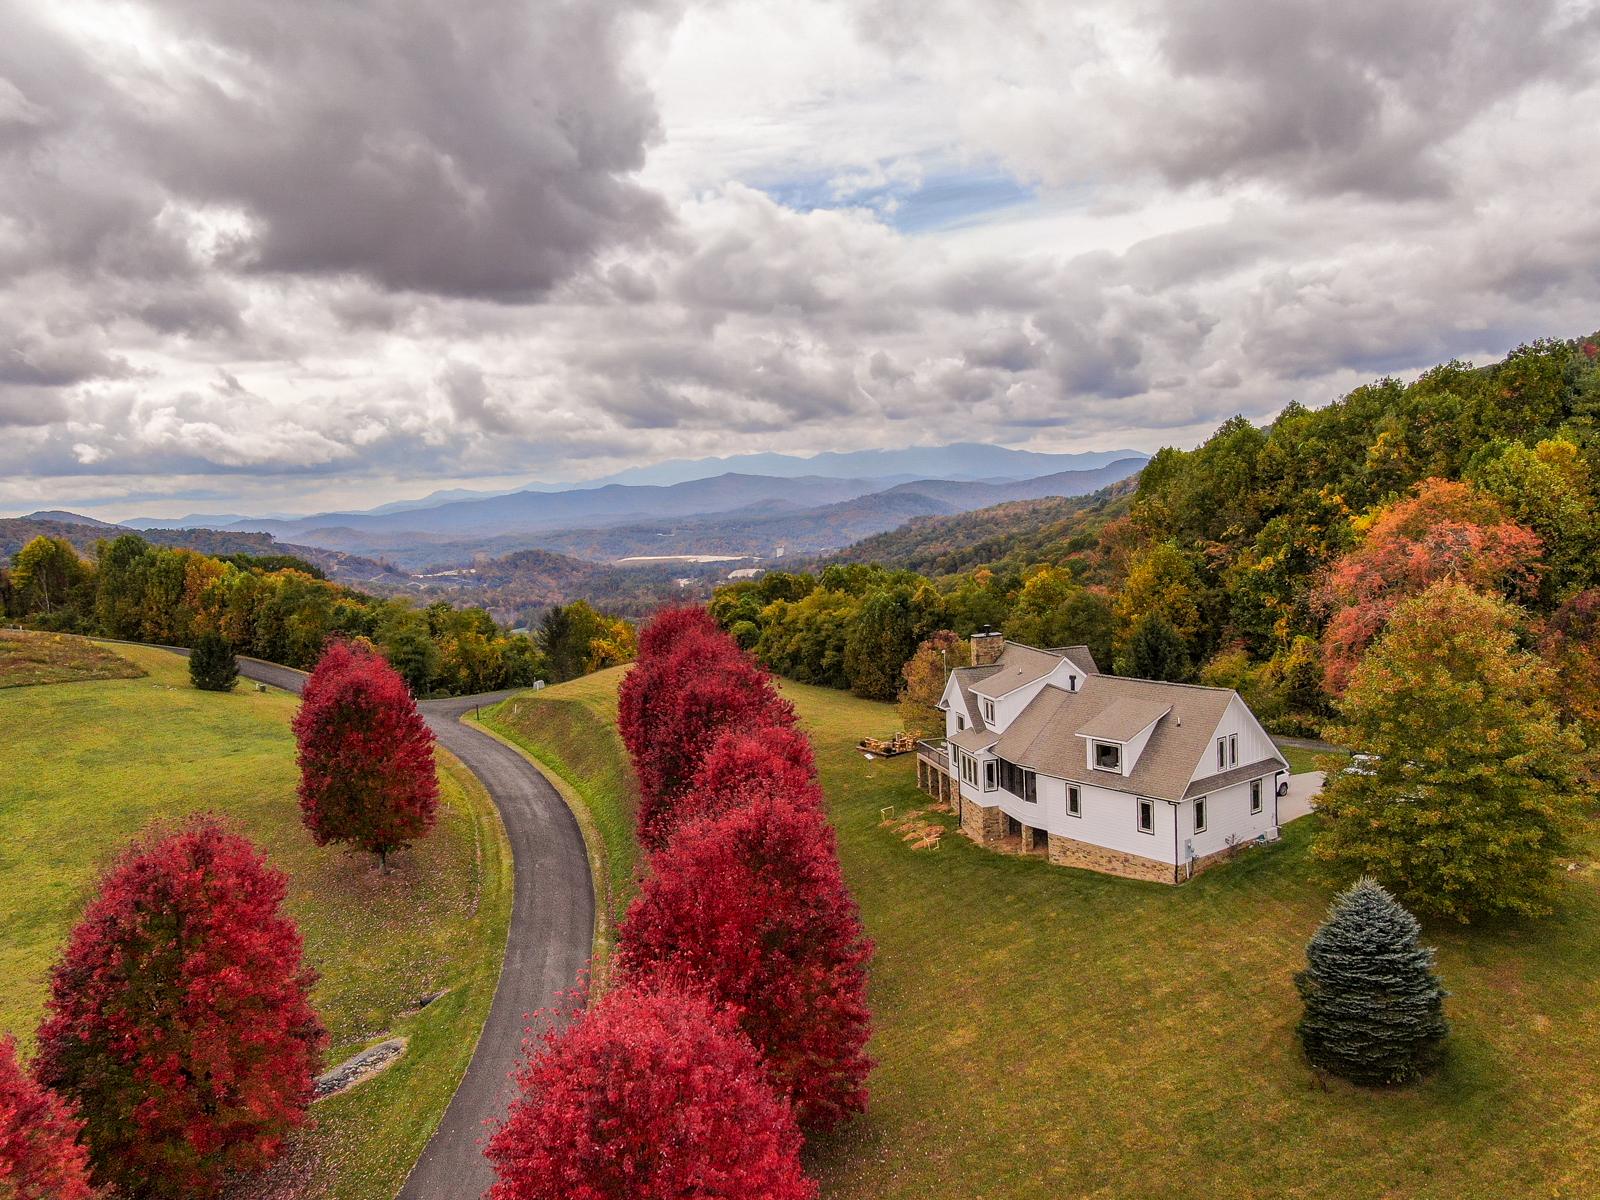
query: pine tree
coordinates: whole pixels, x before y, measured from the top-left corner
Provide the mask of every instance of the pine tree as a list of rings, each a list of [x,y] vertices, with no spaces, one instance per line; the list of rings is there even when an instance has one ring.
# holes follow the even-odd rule
[[[207,632],[198,637],[189,657],[189,670],[192,683],[198,689],[223,692],[232,690],[239,674],[237,662],[231,645],[219,633]]]
[[[1190,676],[1191,668],[1183,642],[1172,624],[1161,613],[1151,612],[1140,618],[1133,629],[1126,652],[1116,665],[1120,674],[1134,678],[1182,682]]]
[[[1419,923],[1379,884],[1365,877],[1335,898],[1327,920],[1312,937],[1306,949],[1307,967],[1294,978],[1306,1008],[1296,1032],[1312,1065],[1361,1085],[1402,1084],[1419,1076],[1432,1065],[1449,1030],[1441,1006],[1446,993],[1433,971],[1435,951],[1418,945]]]

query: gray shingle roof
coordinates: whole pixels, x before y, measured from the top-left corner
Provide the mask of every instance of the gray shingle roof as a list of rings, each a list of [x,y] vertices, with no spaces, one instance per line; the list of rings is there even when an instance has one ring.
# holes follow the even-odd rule
[[[1150,725],[1171,710],[1172,704],[1161,698],[1124,696],[1096,712],[1077,732],[1078,736],[1121,742],[1130,741]]]
[[[975,684],[979,694],[989,698],[998,699],[1019,688],[1042,679],[1060,664],[1063,656],[1016,643],[1007,642],[1000,658],[992,671]]]
[[[1101,674],[1088,645],[1070,646],[1051,649],[1050,653],[1057,654],[1070,660],[1076,665],[1087,675],[1096,675]]]
[[[1054,777],[1160,799],[1183,800],[1190,780],[1235,692],[1230,690],[1099,675],[1075,693],[1047,685],[1003,733],[993,751],[1000,758]],[[1158,704],[1171,709],[1156,725],[1130,776],[1089,769],[1085,741],[1077,735],[1120,701],[1146,706]]]
[[[974,729],[983,730],[987,727],[981,716],[980,706],[971,688],[974,684],[996,673],[1001,669],[997,663],[985,666],[957,668],[953,673],[958,683],[958,694],[963,702],[969,726]]]
[[[1272,776],[1275,772],[1287,769],[1279,760],[1269,758],[1197,780],[1190,784],[1186,790],[1184,798],[1188,799],[1207,794],[1252,779]]]
[[[993,732],[980,728],[969,728],[950,736],[947,741],[965,750],[975,753],[989,749],[1000,737]]]

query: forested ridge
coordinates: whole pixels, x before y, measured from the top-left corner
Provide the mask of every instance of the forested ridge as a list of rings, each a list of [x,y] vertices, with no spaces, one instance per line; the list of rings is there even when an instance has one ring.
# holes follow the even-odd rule
[[[1519,347],[1495,365],[1446,362],[1409,383],[1382,378],[1316,410],[1293,401],[1264,428],[1236,416],[1194,450],[1161,449],[1129,490],[1109,489],[1080,500],[1025,502],[946,519],[925,520],[863,542],[813,573],[776,573],[719,589],[711,604],[715,617],[764,664],[794,678],[891,699],[916,646],[942,628],[962,635],[990,623],[1015,640],[1043,646],[1087,643],[1105,669],[1237,687],[1280,730],[1314,732],[1324,723],[1350,669],[1397,603],[1439,578],[1463,578],[1520,606],[1523,640],[1538,645],[1560,675],[1567,712],[1595,708],[1587,680],[1600,674],[1600,542],[1596,530],[1600,427],[1599,335],[1567,341],[1543,340]]]
[[[365,638],[379,650],[418,695],[475,693],[531,684],[540,679],[559,681],[632,659],[634,630],[626,620],[604,616],[583,601],[549,609],[536,636],[505,631],[482,607],[457,607],[440,600],[421,608],[405,597],[379,598],[325,579],[319,567],[288,554],[212,556],[186,547],[154,546],[136,534],[98,541],[93,559],[84,559],[66,538],[39,535],[18,550],[0,571],[0,614],[35,627],[188,647],[204,634],[220,634],[236,652],[295,667],[311,667],[332,640]]]

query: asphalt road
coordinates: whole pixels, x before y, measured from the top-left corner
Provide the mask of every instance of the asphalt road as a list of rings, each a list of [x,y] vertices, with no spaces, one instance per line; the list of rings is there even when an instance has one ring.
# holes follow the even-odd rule
[[[491,1125],[502,1117],[515,1090],[511,1077],[522,1058],[524,1037],[535,1011],[554,1005],[561,994],[573,988],[591,953],[595,918],[594,895],[585,845],[576,819],[550,783],[516,751],[458,719],[479,706],[493,704],[515,692],[420,702],[419,706],[437,740],[479,777],[502,816],[513,854],[514,896],[507,946],[496,994],[471,1062],[439,1126],[411,1172],[396,1200],[476,1200],[493,1183],[492,1169],[482,1151]],[[299,694],[306,678],[302,672],[254,659],[238,659],[242,676]]]

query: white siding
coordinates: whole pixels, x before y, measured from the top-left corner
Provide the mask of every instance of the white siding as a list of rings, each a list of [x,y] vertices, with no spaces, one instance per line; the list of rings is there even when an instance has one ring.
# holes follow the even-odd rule
[[[1041,775],[1037,779],[1037,802],[1030,803],[1001,789],[983,796],[982,803],[999,803],[1002,810],[1025,825],[1080,841],[1168,863],[1174,863],[1174,806],[1162,800],[1153,801],[1154,834],[1139,833],[1136,824],[1136,796],[1089,785],[1080,785],[1082,817],[1073,818],[1066,813],[1066,781]]]
[[[1192,799],[1178,806],[1179,842],[1179,862],[1187,861],[1186,843],[1192,841],[1194,858],[1200,858],[1226,848],[1231,834],[1235,844],[1252,840],[1259,836],[1273,834],[1275,807],[1273,795],[1276,775],[1269,771],[1262,779],[1262,813],[1250,815],[1250,790],[1248,781],[1211,793],[1207,798],[1207,830],[1202,833],[1194,833],[1195,804]]]
[[[1046,686],[1055,686],[1068,691],[1070,677],[1076,676],[1081,689],[1083,678],[1081,670],[1069,660],[1062,659],[1048,675],[1022,687],[995,701],[995,718],[990,727],[998,732],[1004,731]]]
[[[1216,729],[1207,743],[1205,751],[1190,778],[1192,782],[1218,773],[1216,742],[1233,734],[1238,737],[1238,761],[1224,766],[1222,771],[1270,758],[1280,758],[1276,747],[1242,699],[1234,695]]]

